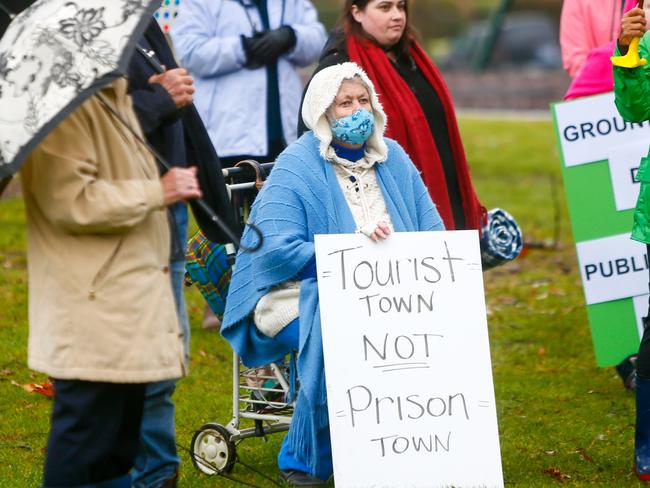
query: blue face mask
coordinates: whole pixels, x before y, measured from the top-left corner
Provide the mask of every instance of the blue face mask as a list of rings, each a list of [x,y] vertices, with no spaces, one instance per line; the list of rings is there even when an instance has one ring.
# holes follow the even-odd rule
[[[330,125],[334,139],[339,142],[352,145],[360,145],[366,142],[372,133],[375,125],[374,116],[366,109],[361,108],[347,116],[334,120]]]

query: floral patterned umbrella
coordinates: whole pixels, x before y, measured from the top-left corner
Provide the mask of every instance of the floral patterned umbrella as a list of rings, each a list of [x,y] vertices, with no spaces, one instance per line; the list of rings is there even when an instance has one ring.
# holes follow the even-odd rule
[[[32,150],[56,125],[85,100],[105,85],[125,73],[129,59],[154,12],[160,5],[160,0],[39,0],[14,18],[0,41],[0,179],[9,177],[19,169],[23,161]]]

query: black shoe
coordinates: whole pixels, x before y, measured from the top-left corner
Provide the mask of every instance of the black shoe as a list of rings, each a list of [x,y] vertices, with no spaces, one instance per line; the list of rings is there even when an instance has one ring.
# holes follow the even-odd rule
[[[290,486],[309,487],[321,487],[326,486],[326,482],[318,478],[312,476],[307,473],[299,471],[293,470],[288,470],[286,471],[281,471],[280,477]]]
[[[177,487],[179,472],[178,474],[178,470],[176,470],[172,476],[172,477],[166,479],[161,482],[163,483],[159,484],[160,488],[175,488]]]
[[[636,363],[637,355],[631,355],[627,357],[615,367],[618,374],[621,378],[626,389],[634,391],[636,387]]]

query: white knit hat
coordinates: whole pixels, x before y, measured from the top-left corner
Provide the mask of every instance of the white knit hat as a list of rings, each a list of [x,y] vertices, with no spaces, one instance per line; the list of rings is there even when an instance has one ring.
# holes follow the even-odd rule
[[[387,120],[373,84],[366,74],[356,63],[346,62],[325,68],[315,74],[311,80],[303,101],[302,112],[302,117],[307,127],[311,129],[320,142],[320,153],[325,159],[332,160],[335,154],[330,145],[332,141],[332,134],[329,122],[326,115],[327,111],[334,101],[343,81],[358,77],[368,90],[375,121],[375,127],[366,144],[366,153],[378,162],[386,159],[388,150],[383,138]]]

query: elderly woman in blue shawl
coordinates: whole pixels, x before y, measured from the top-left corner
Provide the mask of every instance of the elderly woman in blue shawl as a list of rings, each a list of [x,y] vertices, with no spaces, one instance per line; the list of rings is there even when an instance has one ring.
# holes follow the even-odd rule
[[[298,351],[297,372],[300,384],[291,425],[278,457],[282,477],[292,486],[319,486],[333,473],[328,422],[314,244],[315,234],[362,233],[374,240],[385,239],[393,232],[444,230],[443,223],[415,167],[403,149],[394,141],[383,137],[386,118],[373,86],[363,70],[353,63],[343,63],[322,70],[314,76],[304,99],[302,116],[310,131],[288,147],[278,158],[273,171],[256,200],[249,219],[261,229],[265,239],[260,250],[252,253],[239,252],[232,279],[221,332],[248,367],[268,364],[293,351]],[[256,241],[254,232],[245,231],[241,242],[250,246]]]

